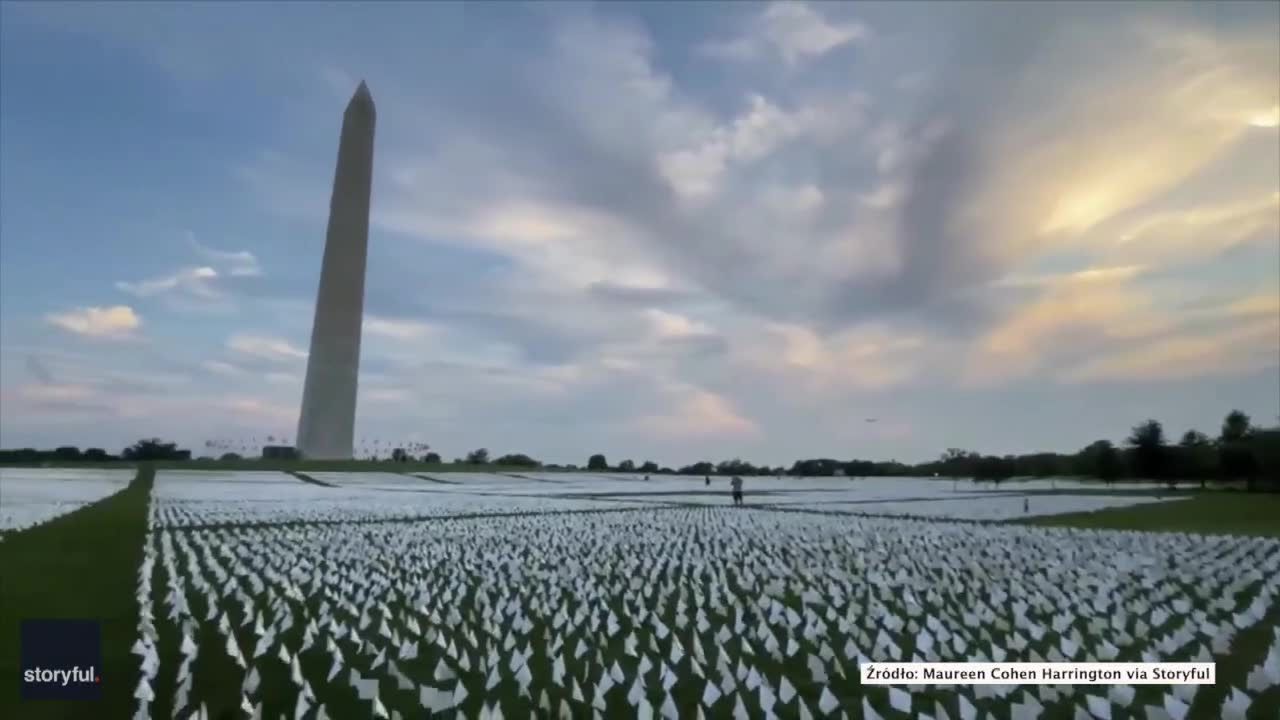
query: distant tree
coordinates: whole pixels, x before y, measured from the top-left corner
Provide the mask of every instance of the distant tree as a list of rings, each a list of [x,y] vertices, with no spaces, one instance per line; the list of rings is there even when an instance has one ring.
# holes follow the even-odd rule
[[[423,458],[423,462],[433,464],[438,464],[442,462],[441,457],[439,453],[435,452],[427,452]]]
[[[391,460],[394,462],[401,463],[408,461],[409,457],[408,453],[402,448],[393,449]]]
[[[602,454],[597,454],[590,456],[587,465],[587,470],[592,471],[604,471],[609,469],[606,457]]]
[[[157,438],[142,439],[122,452],[122,459],[134,461],[181,460],[190,459],[190,451],[179,450],[175,443],[167,443]]]
[[[852,460],[844,465],[845,476],[858,478],[863,477],[873,476],[877,474],[876,463],[870,461],[856,460]]]
[[[660,468],[654,461],[645,461],[639,468],[640,471],[646,473],[660,473]]]
[[[489,463],[489,451],[485,448],[480,448],[469,453],[466,458],[466,463],[474,465],[483,465]]]
[[[675,470],[669,467],[662,467],[657,471],[659,474],[670,475],[676,474]]]
[[[1160,422],[1150,419],[1135,426],[1126,441],[1132,452],[1133,467],[1135,476],[1153,479],[1163,479],[1167,471],[1167,449],[1163,427]]]
[[[841,469],[844,464],[833,459],[822,458],[818,459],[797,460],[790,469],[790,474],[802,477],[830,477],[835,475],[837,470]]]
[[[953,479],[968,477],[978,479],[976,470],[981,458],[979,453],[967,451],[957,448],[948,448],[940,457],[937,465],[938,469],[934,471]],[[986,469],[991,470],[993,465],[989,462]],[[985,478],[995,480],[995,477]],[[926,470],[929,474],[933,472]]]
[[[1015,458],[1015,466],[1014,476],[1031,476],[1039,478],[1047,478],[1065,474],[1069,471],[1070,463],[1068,458],[1055,453],[1042,452],[1019,456]]]
[[[11,463],[28,463],[37,461],[41,454],[33,448],[22,448],[20,449],[0,450],[0,462]]]
[[[1072,467],[1078,475],[1097,477],[1109,485],[1120,477],[1123,466],[1119,452],[1109,440],[1098,440],[1081,450],[1072,460]]]
[[[501,466],[535,468],[542,466],[540,462],[525,454],[509,454],[500,457],[493,463]]]
[[[732,458],[734,459],[722,461],[715,466],[715,472],[720,475],[734,476],[733,475],[743,476],[756,474],[756,468],[751,464],[738,458]]]
[[[1016,464],[1016,458],[1012,456],[1001,457],[997,456],[979,456],[973,460],[973,454],[969,454],[973,469],[973,478],[981,480],[989,480],[998,485],[1002,481],[1014,476]]]
[[[1280,492],[1280,426],[1263,429],[1254,429],[1250,436],[1250,444],[1252,448],[1258,474],[1267,480],[1268,490],[1272,492]]]
[[[1247,491],[1254,491],[1258,467],[1258,459],[1255,455],[1251,437],[1254,433],[1251,421],[1248,415],[1238,410],[1232,410],[1224,419],[1220,433],[1218,449],[1219,457],[1219,468],[1224,479],[1229,480],[1245,479]]]
[[[1205,488],[1208,479],[1214,472],[1215,454],[1212,442],[1205,434],[1195,430],[1188,430],[1183,434],[1177,449],[1175,468],[1175,474],[1195,480],[1199,480],[1201,489]]]
[[[1247,439],[1252,431],[1252,425],[1250,417],[1240,410],[1233,410],[1224,418],[1219,439],[1223,443],[1239,442]]]
[[[78,461],[82,459],[82,454],[78,447],[72,446],[63,446],[56,448],[53,452],[53,458],[58,461]]]
[[[631,472],[635,471],[635,464],[631,459],[626,459],[619,463],[616,469],[621,472]]]
[[[679,474],[686,475],[708,475],[717,473],[715,465],[709,462],[701,461],[683,467],[678,470]]]
[[[101,448],[88,448],[83,452],[83,457],[86,461],[99,462],[110,460],[111,456],[107,454],[105,450]]]
[[[219,460],[223,462],[239,461],[243,459],[241,455],[233,452],[227,452],[220,456]]]

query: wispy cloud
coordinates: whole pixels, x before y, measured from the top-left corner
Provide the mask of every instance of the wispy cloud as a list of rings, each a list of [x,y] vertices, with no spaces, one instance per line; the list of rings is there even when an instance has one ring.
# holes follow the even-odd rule
[[[433,332],[433,326],[419,321],[389,318],[366,315],[363,321],[363,332],[371,335],[400,340],[418,340],[426,337]]]
[[[232,277],[255,277],[262,274],[262,270],[257,258],[254,254],[247,250],[233,251],[225,251],[212,248],[201,244],[196,238],[194,233],[187,231],[187,237],[189,242],[199,255],[208,261],[223,267],[225,272]]]
[[[233,351],[247,356],[279,362],[293,362],[307,358],[308,353],[292,345],[286,340],[273,337],[243,334],[237,334],[230,337],[227,342],[227,348]]]
[[[171,275],[135,282],[120,281],[116,283],[117,289],[139,297],[148,297],[179,289],[201,298],[216,298],[218,294],[209,281],[218,278],[218,272],[212,267],[204,266],[183,269]]]
[[[239,375],[243,372],[239,367],[227,362],[216,360],[205,360],[200,365],[207,371],[216,375],[232,377]]]
[[[1164,338],[1132,348],[1111,352],[1089,360],[1064,372],[1060,379],[1072,383],[1082,383],[1095,381],[1137,383],[1221,376],[1260,371],[1280,364],[1276,349],[1280,347],[1280,313],[1204,333],[1187,333]]]

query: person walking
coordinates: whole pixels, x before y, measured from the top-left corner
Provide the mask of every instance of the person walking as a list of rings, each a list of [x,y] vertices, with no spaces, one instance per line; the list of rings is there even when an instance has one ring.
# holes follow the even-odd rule
[[[705,486],[710,486],[710,480],[709,475],[705,475],[707,476],[704,476],[704,482]]]
[[[742,506],[743,502],[743,494],[742,489],[743,481],[740,476],[734,475],[731,480],[733,503],[736,506]]]

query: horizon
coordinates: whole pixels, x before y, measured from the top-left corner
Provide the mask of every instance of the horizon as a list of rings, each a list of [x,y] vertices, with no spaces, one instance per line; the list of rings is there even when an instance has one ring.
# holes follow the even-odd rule
[[[892,458],[916,465],[953,446],[987,454],[1072,453],[1101,438],[1118,443],[1143,419],[1159,419],[1171,440],[1190,428],[1212,434],[1233,407],[1273,426],[1280,387],[1280,4],[907,4],[309,5],[3,4],[0,12],[0,448],[122,447],[154,435],[194,451],[212,438],[295,436],[342,111],[362,78],[379,106],[356,437],[427,443],[448,459],[480,447],[573,465],[596,453],[675,468],[712,457],[787,466],[799,458]]]

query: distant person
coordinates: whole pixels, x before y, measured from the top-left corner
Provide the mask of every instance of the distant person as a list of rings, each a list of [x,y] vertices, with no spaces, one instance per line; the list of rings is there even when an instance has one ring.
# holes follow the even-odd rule
[[[1024,514],[1029,514],[1029,498],[1024,498]]]
[[[710,480],[709,475],[705,476],[704,477],[704,482],[705,486],[710,486]]]
[[[740,476],[734,475],[731,481],[733,504],[740,507],[743,503],[743,494],[742,489],[743,481]]]
[[[644,478],[644,479],[646,482],[650,481],[650,477],[647,473]]]

